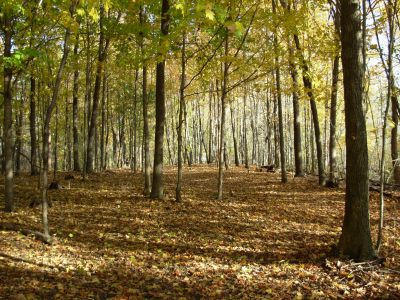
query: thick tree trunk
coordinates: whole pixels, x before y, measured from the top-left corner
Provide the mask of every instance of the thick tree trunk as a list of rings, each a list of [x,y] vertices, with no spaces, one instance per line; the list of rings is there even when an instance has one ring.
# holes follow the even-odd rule
[[[5,206],[5,212],[13,212],[15,208],[13,194],[14,174],[13,169],[14,165],[13,156],[13,148],[14,146],[12,121],[13,123],[12,104],[12,82],[13,72],[12,67],[5,63],[4,66],[4,81],[3,86],[4,94],[3,98],[4,112],[3,125],[4,155],[5,177],[5,188],[4,192]],[[4,29],[4,58],[8,58],[11,57],[12,37],[12,21],[8,11],[6,10],[3,15]]]
[[[162,61],[157,63],[156,72],[156,115],[155,136],[154,155],[153,178],[151,194],[151,198],[158,199],[163,199],[164,195],[163,168],[163,148],[164,138],[165,116],[165,57],[163,57]],[[168,34],[169,26],[169,0],[162,0],[161,21],[161,39],[165,38]]]
[[[393,174],[394,180],[396,184],[400,184],[400,163],[398,160],[398,129],[399,117],[397,107],[397,98],[394,94],[393,96],[394,90],[394,83],[392,79],[392,94],[391,98],[392,110],[392,115],[393,127],[391,131],[391,154],[393,169],[394,167]]]
[[[339,254],[344,255],[359,261],[369,260],[375,257],[374,249],[373,249],[370,230],[369,211],[369,198],[368,157],[367,136],[365,118],[363,110],[363,73],[361,61],[362,49],[360,8],[358,0],[341,0],[341,25],[342,59],[344,78],[345,117],[346,129],[346,192],[345,213],[341,235],[338,246]]]
[[[397,17],[398,1],[396,0],[390,0],[387,5],[386,9],[389,28],[388,71],[389,75],[388,82],[388,98],[390,95],[391,105],[393,126],[391,130],[391,154],[393,170],[393,177],[396,184],[400,184],[400,164],[398,160],[398,132],[399,114],[396,88],[395,84],[393,60],[393,55],[395,43],[395,18]]]
[[[30,113],[29,117],[30,123],[30,141],[31,149],[30,153],[31,167],[31,174],[32,176],[37,175],[39,174],[37,164],[38,161],[37,156],[37,148],[36,125],[36,102],[35,98],[36,90],[36,82],[35,78],[31,75],[30,82]]]
[[[292,94],[293,100],[292,98],[293,104],[293,120],[294,130],[293,134],[294,140],[294,149],[295,171],[295,177],[304,177],[303,163],[302,152],[301,133],[300,112],[299,93],[298,74],[296,66],[294,62],[294,51],[289,41],[289,64],[292,81],[293,90]]]

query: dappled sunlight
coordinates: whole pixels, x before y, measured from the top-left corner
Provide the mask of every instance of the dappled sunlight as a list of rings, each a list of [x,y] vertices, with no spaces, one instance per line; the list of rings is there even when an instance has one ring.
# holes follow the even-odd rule
[[[210,184],[216,175],[214,168],[197,166],[185,170],[183,203],[175,203],[172,197],[166,200],[152,200],[141,196],[143,178],[141,174],[134,175],[124,170],[103,176],[96,174],[83,181],[79,179],[71,180],[70,187],[51,193],[53,204],[49,217],[52,232],[56,240],[53,246],[46,246],[29,236],[23,236],[5,225],[12,224],[14,229],[41,229],[40,209],[28,209],[30,198],[37,193],[32,183],[37,179],[26,176],[18,178],[16,184],[24,187],[24,195],[19,195],[18,212],[12,215],[0,213],[0,236],[3,242],[0,246],[1,280],[10,284],[1,286],[0,294],[11,295],[17,290],[25,295],[34,294],[46,298],[61,295],[72,298],[126,297],[139,298],[174,298],[180,295],[187,297],[223,298],[229,296],[238,298],[294,297],[299,293],[307,297],[334,296],[338,291],[338,286],[355,295],[362,296],[381,286],[381,277],[367,286],[325,269],[325,259],[331,260],[329,253],[339,238],[344,205],[344,190],[332,190],[317,186],[316,180],[298,179],[285,185],[279,184],[276,174],[247,172],[244,168],[233,168],[227,172],[225,200],[218,201],[213,198],[215,192]],[[393,268],[399,268],[397,240],[388,237],[382,249]],[[388,230],[391,236],[398,235],[400,229],[392,224],[398,219],[397,202],[389,202],[387,206]],[[166,168],[166,190],[173,194],[174,184],[173,168]],[[394,276],[387,273],[385,290],[399,293]],[[373,222],[376,218],[376,202],[372,200]],[[22,276],[27,279],[22,282],[16,279]]]

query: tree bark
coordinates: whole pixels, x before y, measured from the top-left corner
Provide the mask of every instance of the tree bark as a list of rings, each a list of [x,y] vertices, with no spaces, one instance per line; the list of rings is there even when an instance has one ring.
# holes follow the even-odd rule
[[[294,50],[289,41],[289,62],[290,72],[292,80],[292,86],[293,90],[292,94],[293,108],[293,125],[294,130],[293,134],[294,140],[294,148],[295,170],[295,177],[303,177],[304,175],[303,165],[301,133],[300,112],[299,94],[298,74],[296,66],[294,62]]]
[[[339,74],[339,53],[337,53],[334,58],[332,73],[332,87],[331,92],[330,115],[330,126],[329,149],[329,178],[331,182],[336,180],[337,165],[336,144],[336,126],[337,104],[337,97]],[[335,32],[337,36],[338,42],[337,40],[338,45],[340,42],[339,38],[340,34],[340,3],[338,0],[334,18],[335,28]]]
[[[100,14],[99,25],[100,29],[99,40],[99,45],[97,66],[96,70],[95,83],[93,94],[93,100],[90,121],[88,133],[87,156],[86,167],[86,172],[91,174],[94,170],[95,142],[95,136],[97,124],[97,120],[98,110],[100,95],[101,77],[103,70],[103,65],[106,57],[106,53],[109,39],[107,40],[105,46],[104,39],[104,28],[103,24],[104,20],[104,5],[101,1],[100,6]]]
[[[223,197],[223,180],[224,166],[225,140],[224,142],[225,136],[225,119],[226,103],[227,91],[229,68],[229,64],[225,61],[223,64],[223,78],[221,96],[221,111],[219,145],[219,150],[218,157],[219,155],[218,164],[218,194],[217,199],[222,201]],[[229,45],[228,32],[226,32],[224,46],[224,53],[227,58],[229,51]]]
[[[72,107],[73,113],[73,171],[81,171],[79,159],[79,139],[78,118],[79,100],[78,96],[79,90],[79,76],[80,72],[77,66],[74,71],[73,82],[73,109]],[[78,59],[79,43],[79,35],[77,35],[74,47],[74,55],[75,59]]]
[[[345,212],[342,230],[338,246],[339,254],[347,256],[358,261],[363,261],[373,259],[375,255],[372,243],[370,230],[369,211],[368,151],[367,142],[367,137],[365,117],[363,110],[363,81],[362,58],[361,22],[359,0],[341,0],[341,26],[342,60],[344,79],[345,116],[346,130],[346,193]]]
[[[35,98],[36,92],[36,81],[32,74],[30,80],[30,113],[29,117],[30,123],[30,141],[31,149],[30,153],[31,167],[31,174],[32,176],[37,175],[39,174],[37,164],[38,161],[37,156],[37,147],[36,124],[36,102]]]
[[[133,107],[134,111],[133,122],[133,152],[130,158],[134,161],[132,162],[133,172],[136,173],[137,171],[137,122],[138,117],[137,110],[137,85],[138,77],[139,73],[137,68],[135,71],[134,91]]]
[[[185,103],[185,97],[186,75],[186,35],[183,31],[182,38],[181,61],[181,79],[180,86],[179,113],[178,128],[177,133],[178,139],[177,144],[178,142],[178,169],[176,191],[176,201],[178,202],[182,201],[181,193],[183,161],[182,156],[182,127],[184,122],[183,117],[183,110]]]
[[[285,150],[284,139],[283,120],[281,87],[280,84],[280,69],[279,65],[278,46],[278,40],[276,30],[274,27],[274,41],[275,63],[275,72],[276,94],[278,103],[278,115],[279,137],[280,158],[281,162],[281,183],[287,183],[286,164]],[[275,15],[276,11],[275,4],[275,0],[272,0],[272,6],[273,12]]]
[[[399,115],[395,83],[393,65],[393,56],[395,40],[395,19],[398,7],[398,0],[389,0],[386,8],[389,28],[389,36],[388,71],[389,75],[388,82],[388,95],[390,96],[391,104],[393,126],[391,130],[391,154],[393,170],[393,177],[396,184],[400,184],[400,164],[398,160],[398,131]]]
[[[13,168],[14,164],[13,153],[14,142],[13,138],[12,115],[12,82],[13,72],[12,68],[8,63],[4,63],[4,81],[3,85],[4,95],[4,112],[3,125],[4,155],[5,177],[5,188],[4,192],[5,206],[5,212],[13,212],[15,208],[14,201],[13,184],[14,186],[14,175]],[[5,10],[3,16],[4,28],[3,26],[4,36],[4,58],[8,58],[11,57],[12,38],[12,21],[8,10]]]
[[[54,156],[53,169],[53,181],[57,180],[56,179],[56,174],[58,170],[58,138],[59,134],[58,129],[59,110],[58,106],[56,103],[55,110],[56,110],[55,117],[55,124],[54,139],[53,158]]]
[[[249,156],[248,151],[247,132],[247,107],[246,103],[247,97],[247,92],[246,87],[244,91],[243,102],[243,134],[244,154],[244,160],[245,168],[248,169],[249,169]]]
[[[106,99],[107,95],[106,91],[108,83],[107,82],[107,70],[105,69],[103,73],[103,84],[102,88],[101,109],[101,126],[100,147],[100,168],[102,171],[106,169],[106,163],[105,159],[106,155],[106,138],[107,116],[107,110]]]
[[[165,57],[163,57],[161,61],[157,63],[156,70],[156,115],[155,136],[154,155],[153,180],[151,194],[151,198],[156,199],[163,199],[164,195],[163,164],[163,148],[164,138],[165,116]],[[161,40],[168,35],[170,17],[169,16],[169,0],[162,0],[161,21]],[[160,53],[162,56],[166,55]],[[162,43],[162,40],[159,42]]]
[[[16,151],[15,158],[15,164],[16,166],[15,171],[15,175],[18,176],[20,175],[21,167],[21,156],[23,144],[22,133],[24,118],[24,108],[25,98],[24,100],[25,94],[25,87],[23,87],[21,93],[21,99],[20,108],[18,113],[16,133],[16,138],[15,147]]]
[[[142,87],[143,121],[143,135],[144,173],[144,196],[150,196],[151,188],[151,177],[150,154],[150,135],[149,131],[148,110],[147,84],[147,68],[145,59],[143,56],[142,79]],[[146,17],[143,6],[140,7],[139,16],[141,25],[144,26]],[[141,53],[144,57],[144,33],[140,31],[140,43]]]
[[[230,104],[231,120],[232,135],[233,139],[234,151],[235,167],[236,165],[238,167],[240,164],[239,159],[238,146],[236,134],[236,129],[234,115],[233,103],[231,102]]]
[[[330,116],[330,125],[329,148],[329,177],[330,181],[336,181],[336,164],[337,166],[336,159],[337,161],[336,152],[336,125],[337,103],[337,91],[338,87],[339,65],[339,55],[335,55],[332,73],[332,89],[331,93]]]
[[[213,162],[213,156],[212,152],[213,148],[212,146],[213,136],[213,122],[212,111],[213,105],[212,107],[213,101],[213,84],[211,81],[210,85],[209,98],[209,127],[208,146],[208,159],[207,163],[210,164]]]

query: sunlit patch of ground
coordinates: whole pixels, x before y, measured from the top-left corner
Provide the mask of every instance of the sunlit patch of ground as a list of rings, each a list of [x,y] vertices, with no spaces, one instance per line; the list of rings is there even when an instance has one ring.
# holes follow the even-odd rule
[[[76,179],[65,181],[63,172],[58,177],[65,189],[49,192],[53,204],[49,217],[52,233],[57,239],[51,247],[10,229],[40,229],[40,207],[33,210],[28,207],[31,198],[37,196],[37,177],[23,176],[16,179],[16,198],[18,211],[10,215],[0,212],[0,298],[28,299],[33,298],[85,299],[170,298],[234,298],[238,299],[277,298],[337,298],[374,297],[400,298],[400,238],[399,199],[387,199],[385,215],[385,238],[381,253],[386,259],[384,267],[348,265],[351,262],[339,262],[328,255],[332,245],[336,243],[339,237],[344,204],[344,191],[318,187],[316,178],[290,178],[286,185],[279,183],[279,174],[248,171],[243,168],[232,168],[225,173],[225,200],[216,201],[217,171],[215,167],[195,166],[184,170],[183,202],[178,204],[174,201],[176,168],[165,168],[167,201],[150,200],[142,196],[143,176],[123,170],[92,175],[84,181],[79,174],[74,174]],[[373,193],[371,199],[373,237],[376,237],[377,217],[377,194]]]

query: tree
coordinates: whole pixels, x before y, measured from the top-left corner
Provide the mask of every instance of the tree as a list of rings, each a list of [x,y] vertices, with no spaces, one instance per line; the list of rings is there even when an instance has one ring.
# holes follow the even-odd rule
[[[176,201],[180,202],[182,200],[181,195],[182,169],[183,165],[182,159],[183,161],[182,152],[182,139],[183,116],[185,101],[184,95],[185,91],[186,79],[186,36],[185,31],[182,34],[182,38],[181,61],[181,80],[180,89],[179,106],[178,129],[178,175],[176,189]]]
[[[331,103],[330,104],[330,125],[329,148],[329,179],[332,183],[336,181],[336,170],[337,166],[336,149],[336,129],[337,107],[337,95],[338,91],[339,71],[339,59],[340,61],[339,53],[336,53],[334,57],[332,73]],[[340,29],[340,3],[341,2],[337,1],[337,6],[335,10],[334,18],[335,34],[338,43],[339,45]]]
[[[13,195],[14,175],[13,166],[14,168],[13,150],[14,144],[12,122],[13,115],[12,110],[13,101],[12,100],[12,80],[13,76],[12,59],[12,52],[11,54],[12,46],[13,22],[14,8],[12,4],[3,6],[3,15],[1,18],[2,24],[1,24],[4,37],[4,57],[5,61],[4,66],[4,81],[3,85],[4,103],[4,117],[3,121],[4,133],[3,132],[4,147],[5,183],[5,189],[4,193],[5,201],[5,212],[13,212],[15,208]]]
[[[38,160],[37,157],[37,147],[36,124],[36,94],[36,79],[31,74],[30,83],[30,113],[29,117],[30,121],[30,136],[31,156],[30,154],[31,162],[31,175],[38,175],[39,173],[37,165]]]
[[[279,137],[280,158],[281,162],[281,183],[287,183],[286,164],[285,150],[284,141],[283,118],[282,105],[282,98],[280,78],[279,56],[278,49],[278,42],[277,31],[274,27],[274,39],[275,61],[275,75],[276,93],[276,97],[278,108],[278,115]],[[272,5],[273,13],[276,13],[275,0],[272,0]]]
[[[341,26],[342,60],[344,79],[345,117],[346,131],[346,193],[345,212],[342,230],[338,246],[339,255],[344,255],[356,260],[361,261],[373,259],[375,256],[371,238],[369,216],[369,189],[367,136],[365,118],[363,110],[363,75],[361,53],[362,48],[360,6],[358,0],[341,0]]]
[[[81,171],[79,159],[79,142],[78,119],[78,115],[79,95],[78,97],[79,91],[79,78],[80,72],[77,63],[78,59],[79,43],[79,33],[76,35],[76,39],[74,47],[74,58],[76,61],[75,68],[73,76],[73,109],[72,107],[73,115],[73,171]]]
[[[104,62],[106,57],[107,50],[109,43],[109,37],[105,42],[104,35],[104,5],[101,0],[100,6],[100,10],[99,25],[100,29],[99,40],[98,56],[96,72],[92,107],[89,126],[88,135],[87,153],[86,170],[87,173],[92,173],[94,170],[95,140],[95,134],[97,126],[97,121],[98,111],[100,96],[100,88]]]
[[[61,84],[62,76],[70,50],[69,45],[71,33],[71,30],[68,26],[65,30],[65,34],[63,44],[63,52],[57,72],[52,92],[51,100],[46,110],[44,123],[42,143],[42,165],[43,167],[41,176],[42,212],[43,234],[42,238],[46,243],[51,243],[52,239],[50,235],[48,220],[48,199],[47,195],[48,185],[49,156],[50,123],[51,121],[53,111],[56,106]],[[71,17],[74,15],[78,0],[73,0],[70,5],[69,10]]]
[[[153,179],[151,194],[151,198],[160,199],[164,198],[163,183],[163,148],[164,138],[165,116],[165,57],[166,53],[159,52],[160,60],[156,67],[156,118],[155,137],[154,156]],[[170,21],[169,8],[170,7],[169,0],[162,0],[161,19],[161,30],[160,47],[164,46],[165,40],[168,34]]]

